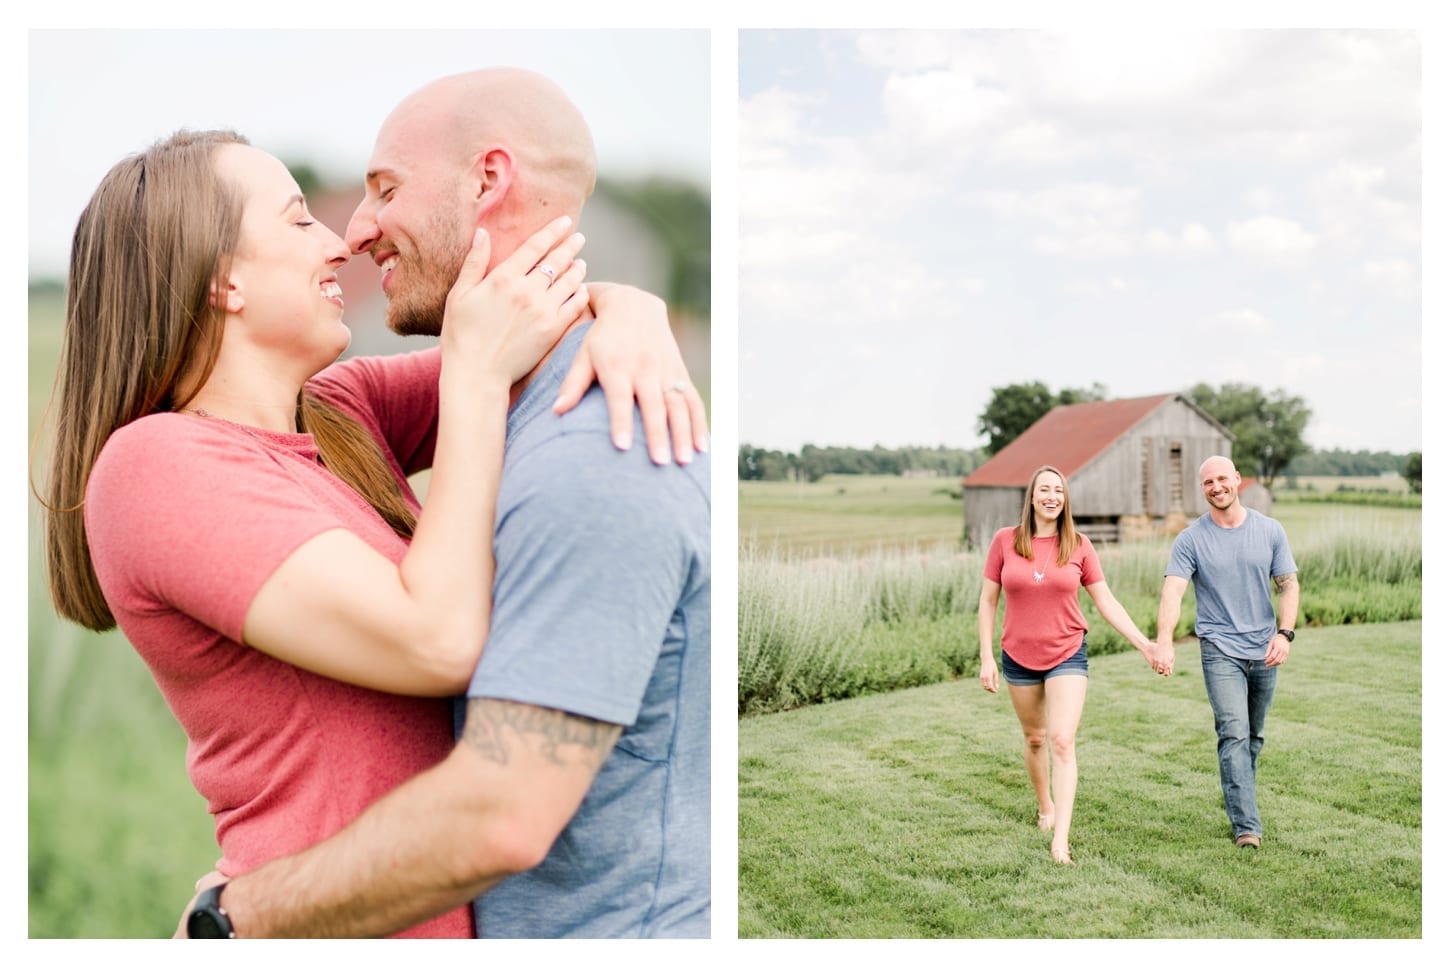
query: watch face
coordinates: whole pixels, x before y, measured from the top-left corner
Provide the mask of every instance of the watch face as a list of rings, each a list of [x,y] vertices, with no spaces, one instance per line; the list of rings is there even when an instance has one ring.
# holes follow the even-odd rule
[[[188,938],[206,939],[227,938],[231,935],[229,926],[221,916],[215,910],[205,909],[194,909],[188,919]]]

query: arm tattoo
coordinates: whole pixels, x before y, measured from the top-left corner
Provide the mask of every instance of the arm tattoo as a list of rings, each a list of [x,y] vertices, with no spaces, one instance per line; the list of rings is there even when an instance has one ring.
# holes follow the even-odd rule
[[[592,770],[597,770],[611,750],[620,729],[617,725],[536,706],[494,699],[469,699],[462,740],[491,761],[505,766],[525,741],[535,745],[547,760],[562,767],[581,763]]]
[[[1283,575],[1275,576],[1274,580],[1279,593],[1281,594],[1293,586],[1297,586],[1297,576],[1295,572]]]

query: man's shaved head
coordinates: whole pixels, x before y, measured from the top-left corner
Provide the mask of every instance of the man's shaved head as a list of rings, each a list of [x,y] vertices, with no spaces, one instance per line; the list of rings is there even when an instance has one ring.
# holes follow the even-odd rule
[[[1226,472],[1230,474],[1238,474],[1235,464],[1228,458],[1220,455],[1209,456],[1201,465],[1199,472],[1201,480],[1210,474],[1216,474],[1222,472]]]
[[[446,77],[433,82],[404,99],[383,124],[378,144],[391,135],[417,139],[441,154],[443,160],[467,167],[479,154],[501,147],[511,153],[526,200],[544,208],[535,230],[560,213],[577,213],[595,188],[596,158],[592,137],[583,116],[558,86],[541,75],[515,68],[494,68]]]

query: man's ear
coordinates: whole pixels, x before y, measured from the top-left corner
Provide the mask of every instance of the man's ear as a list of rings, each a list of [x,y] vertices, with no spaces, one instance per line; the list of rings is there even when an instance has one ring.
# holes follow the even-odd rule
[[[515,176],[515,165],[511,152],[505,147],[498,146],[490,148],[476,156],[475,161],[469,172],[470,184],[473,192],[472,197],[478,224],[482,224],[486,217],[501,206],[506,198]]]
[[[244,298],[240,287],[236,281],[230,277],[224,280],[218,278],[213,279],[209,287],[208,303],[214,308],[218,307],[231,314],[239,313],[244,308]]]

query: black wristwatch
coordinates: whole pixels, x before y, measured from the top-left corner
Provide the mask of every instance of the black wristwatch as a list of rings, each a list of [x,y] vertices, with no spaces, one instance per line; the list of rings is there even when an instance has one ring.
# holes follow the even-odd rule
[[[1283,635],[1291,644],[1294,640],[1295,634],[1292,629],[1278,628],[1276,633]]]
[[[221,895],[226,883],[208,889],[199,895],[187,921],[187,937],[194,939],[233,939],[236,935],[228,915],[219,903]]]

